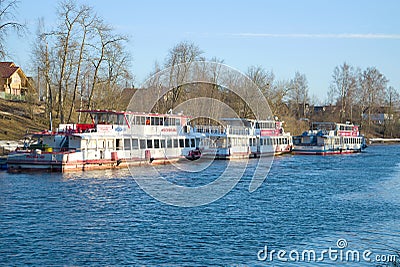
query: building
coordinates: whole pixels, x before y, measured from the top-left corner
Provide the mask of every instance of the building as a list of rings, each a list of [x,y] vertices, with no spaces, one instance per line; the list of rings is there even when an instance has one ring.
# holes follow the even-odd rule
[[[0,62],[0,98],[7,99],[23,99],[29,93],[34,93],[35,90],[33,84],[34,84],[32,78],[26,76],[20,67],[16,66],[13,62]]]
[[[364,120],[366,120],[370,119],[372,123],[377,124],[383,124],[388,121],[393,121],[394,119],[394,114],[395,110],[394,109],[389,112],[389,108],[387,107],[385,107],[381,106],[383,107],[378,107],[374,109],[369,112],[369,108],[366,108],[363,113],[362,116]]]

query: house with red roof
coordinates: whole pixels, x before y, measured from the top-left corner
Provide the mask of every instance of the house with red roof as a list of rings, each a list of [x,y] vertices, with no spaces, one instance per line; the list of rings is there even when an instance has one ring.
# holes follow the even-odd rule
[[[7,99],[13,99],[17,98],[21,99],[22,98],[29,93],[34,93],[33,80],[25,75],[21,68],[17,66],[12,62],[0,62],[0,98]]]

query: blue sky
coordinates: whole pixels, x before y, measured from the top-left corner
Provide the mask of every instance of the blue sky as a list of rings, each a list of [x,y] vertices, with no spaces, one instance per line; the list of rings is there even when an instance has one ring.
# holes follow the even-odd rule
[[[174,45],[182,41],[192,41],[204,51],[204,56],[208,58],[215,57],[223,59],[225,64],[244,72],[252,65],[260,66],[273,71],[277,79],[291,79],[296,71],[305,74],[308,80],[310,93],[322,100],[326,98],[333,70],[337,66],[345,62],[356,67],[366,68],[372,66],[376,67],[390,80],[389,84],[400,90],[400,20],[399,15],[400,1],[394,0],[369,1],[365,0],[265,0],[234,1],[220,0],[193,1],[173,0],[165,1],[93,0],[81,1],[94,7],[95,11],[119,32],[128,35],[131,40],[128,47],[133,56],[132,71],[136,78],[136,85],[140,84],[151,71],[155,61],[162,63],[168,52]],[[11,35],[7,46],[12,53],[12,60],[22,67],[30,63],[30,47],[35,38],[36,18],[43,17],[48,27],[55,23],[55,12],[58,1],[47,0],[20,0],[18,10],[20,18],[28,23],[28,37],[20,40]]]

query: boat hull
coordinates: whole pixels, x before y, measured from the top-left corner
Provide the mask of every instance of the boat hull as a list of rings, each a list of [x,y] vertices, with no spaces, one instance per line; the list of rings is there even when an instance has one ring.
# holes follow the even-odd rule
[[[127,168],[131,166],[150,165],[156,165],[169,164],[178,161],[184,157],[177,157],[142,159],[138,158],[130,159],[123,159],[113,160],[107,159],[85,160],[74,160],[77,153],[70,152],[62,153],[52,153],[38,154],[26,152],[27,153],[16,153],[9,155],[7,163],[8,167],[7,171],[12,173],[19,172],[33,172],[37,171],[52,172],[68,172],[92,170],[112,169],[121,168]]]
[[[333,149],[327,149],[322,146],[295,146],[292,151],[292,154],[301,155],[327,155],[344,154],[348,154],[357,153],[361,152],[361,149],[339,149],[341,148]]]

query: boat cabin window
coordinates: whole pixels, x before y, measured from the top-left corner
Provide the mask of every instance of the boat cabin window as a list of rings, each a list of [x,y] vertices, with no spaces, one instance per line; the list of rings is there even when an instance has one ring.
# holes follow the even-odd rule
[[[352,131],[353,130],[353,126],[351,125],[340,125],[339,130],[344,131]]]
[[[139,148],[138,143],[138,139],[132,139],[132,149],[138,149]]]
[[[106,144],[104,140],[98,140],[98,147],[101,148],[105,148],[106,146]]]
[[[125,123],[125,119],[123,114],[118,114],[117,117],[117,124],[120,125],[124,125]]]
[[[168,140],[167,138],[167,148],[172,148],[172,143],[173,145],[172,141],[173,140],[169,138]]]
[[[131,118],[132,122],[131,120],[132,125],[175,125],[175,119],[174,117],[172,122],[172,118],[167,118],[155,116],[134,116]]]
[[[165,141],[166,140],[162,139],[160,141],[160,146],[161,148],[165,148]]]
[[[154,141],[154,148],[160,148],[160,140],[156,139]]]
[[[125,115],[123,114],[102,113],[101,113],[92,113],[92,115],[96,124],[111,124],[122,125],[126,125]],[[129,122],[129,117],[128,120]]]
[[[152,139],[148,139],[147,142],[147,148],[153,148],[153,140]]]
[[[124,150],[130,150],[131,148],[131,139],[124,139]]]
[[[154,120],[154,125],[160,125],[160,118],[159,117],[155,117]]]
[[[140,149],[146,149],[146,140],[142,139],[140,139]]]
[[[110,149],[114,149],[114,140],[108,140],[107,148],[108,147]],[[118,141],[117,143],[117,150],[118,148]]]
[[[122,150],[123,146],[122,148],[122,139],[116,139],[116,150]]]
[[[185,147],[190,147],[190,139],[186,139],[184,140],[185,142]]]
[[[191,143],[190,147],[191,146],[192,147],[196,147],[195,143],[195,139],[190,139]]]
[[[173,147],[176,148],[178,147],[178,139],[173,139]]]
[[[107,123],[108,120],[107,115],[108,114],[100,113],[98,115],[97,113],[96,119],[97,117],[97,121],[96,122],[100,124],[103,124]]]
[[[184,139],[179,139],[179,146],[180,148],[184,148],[185,146]]]

